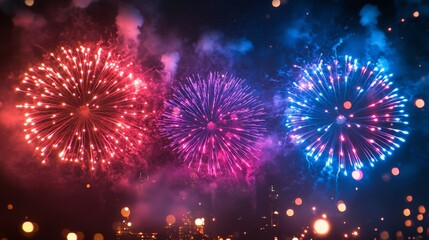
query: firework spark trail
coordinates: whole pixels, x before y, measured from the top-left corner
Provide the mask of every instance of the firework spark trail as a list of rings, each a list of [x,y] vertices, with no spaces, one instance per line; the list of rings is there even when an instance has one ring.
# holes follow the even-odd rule
[[[114,60],[111,53],[105,53],[101,48],[96,51],[81,46],[74,50],[62,49],[58,54],[51,53],[51,60],[35,68],[30,68],[28,73],[25,73],[22,83],[16,90],[25,93],[29,102],[17,106],[25,111],[25,121],[24,125],[25,139],[30,143],[35,142],[35,152],[43,159],[43,163],[52,155],[56,155],[63,161],[78,162],[84,166],[94,170],[97,163],[109,163],[113,160],[119,159],[124,154],[126,148],[132,148],[141,143],[143,128],[138,128],[135,124],[135,119],[145,114],[138,101],[141,80],[135,80],[130,70],[131,64],[124,65]]]
[[[236,174],[236,170],[240,170],[244,167],[250,167],[250,160],[255,159],[255,154],[254,144],[263,137],[265,131],[264,124],[264,114],[263,107],[255,97],[249,87],[244,85],[244,80],[212,72],[207,78],[188,78],[186,83],[175,89],[172,98],[166,102],[166,110],[161,121],[162,134],[172,141],[170,145],[189,166],[196,166],[199,171],[203,167],[207,173],[215,176],[220,173],[229,173]]]
[[[302,70],[302,77],[294,83],[293,89],[288,94],[289,107],[287,114],[286,126],[290,128],[292,141],[298,144],[304,144],[307,156],[312,157],[315,161],[322,160],[329,166],[338,162],[338,171],[343,170],[347,176],[347,168],[358,169],[364,167],[364,162],[368,162],[371,167],[379,160],[385,160],[386,156],[392,154],[405,140],[408,113],[404,110],[407,99],[400,95],[390,79],[391,75],[385,75],[384,69],[380,69],[369,62],[363,66],[359,66],[358,61],[346,55],[344,69],[339,65],[339,61],[335,60],[333,65],[326,65],[322,61],[318,64]]]

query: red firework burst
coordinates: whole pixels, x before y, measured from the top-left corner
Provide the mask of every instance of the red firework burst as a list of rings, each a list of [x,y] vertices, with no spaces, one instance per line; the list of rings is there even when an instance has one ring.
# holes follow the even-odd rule
[[[95,51],[82,46],[73,50],[62,48],[57,54],[51,53],[51,58],[45,63],[41,63],[38,67],[32,68],[25,74],[22,83],[16,90],[25,93],[28,102],[16,106],[25,111],[24,131],[26,140],[30,143],[34,143],[35,151],[42,159],[43,163],[50,157],[55,155],[63,161],[82,163],[84,167],[96,168],[97,163],[111,163],[111,161],[120,159],[124,154],[141,143],[142,133],[143,128],[137,127],[136,119],[144,117],[145,113],[141,106],[146,103],[139,101],[139,90],[146,88],[141,86],[141,80],[134,78],[130,65],[115,60],[111,52],[105,52],[100,48]]]

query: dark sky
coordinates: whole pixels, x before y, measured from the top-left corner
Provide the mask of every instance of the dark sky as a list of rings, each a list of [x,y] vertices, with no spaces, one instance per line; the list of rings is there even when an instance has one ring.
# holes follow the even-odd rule
[[[259,216],[269,211],[267,197],[269,186],[273,184],[279,193],[280,229],[285,238],[299,235],[316,218],[326,214],[332,225],[331,239],[338,239],[357,230],[362,239],[377,237],[386,230],[394,240],[397,231],[402,231],[405,236],[418,236],[417,229],[420,225],[425,231],[420,235],[429,238],[429,216],[426,212],[422,221],[417,220],[418,207],[422,205],[429,209],[429,139],[427,106],[419,110],[413,103],[419,97],[429,103],[429,2],[423,1],[344,1],[338,0],[310,1],[284,0],[276,9],[270,0],[230,1],[192,0],[115,1],[111,0],[37,1],[30,7],[24,1],[0,0],[0,239],[22,239],[21,224],[27,219],[37,223],[40,229],[32,239],[61,239],[63,230],[82,231],[88,240],[98,231],[108,239],[114,239],[113,224],[121,220],[120,209],[127,205],[131,210],[131,220],[136,231],[159,231],[164,226],[166,215],[173,214],[178,219],[186,211],[217,218],[214,228],[222,234],[246,231],[256,235]],[[80,166],[52,161],[42,166],[39,159],[32,154],[32,147],[24,141],[22,130],[23,115],[15,106],[23,101],[23,96],[15,92],[23,73],[30,67],[45,61],[47,53],[57,50],[59,46],[77,47],[83,44],[98,44],[111,46],[136,61],[136,71],[145,76],[150,92],[147,96],[151,110],[156,111],[146,123],[149,127],[148,138],[140,157],[127,163],[96,174],[81,170]],[[308,164],[300,146],[293,146],[286,138],[288,130],[284,125],[287,91],[294,79],[293,66],[314,63],[321,58],[330,59],[348,54],[363,60],[381,64],[394,75],[393,80],[400,91],[409,101],[405,108],[410,115],[407,141],[385,161],[377,163],[375,167],[363,169],[364,177],[361,181],[325,172],[320,164]],[[162,111],[163,100],[170,95],[171,86],[194,74],[206,74],[213,71],[229,72],[246,80],[263,102],[268,116],[266,121],[267,133],[262,145],[260,160],[245,174],[235,177],[225,176],[211,177],[182,165],[166,145],[169,141],[159,136],[156,121]],[[341,200],[347,204],[347,210],[343,213],[338,212],[336,204]],[[302,206],[295,206],[294,201],[298,196],[304,200]],[[295,210],[294,217],[287,217],[285,211],[290,208]],[[405,208],[411,209],[411,217],[405,217],[402,213]],[[390,170],[396,166],[401,173],[394,177]],[[413,226],[405,227],[404,221],[412,218]],[[405,200],[407,195],[413,196],[412,203]],[[12,204],[14,209],[8,210],[7,205]]]

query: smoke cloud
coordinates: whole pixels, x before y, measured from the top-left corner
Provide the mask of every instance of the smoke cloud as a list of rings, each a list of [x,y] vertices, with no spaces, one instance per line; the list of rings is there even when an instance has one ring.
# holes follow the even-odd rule
[[[72,3],[75,7],[79,8],[83,8],[83,9],[88,7],[92,2],[97,1],[95,0],[73,0]]]
[[[196,45],[196,52],[201,55],[217,53],[221,54],[225,56],[242,55],[247,53],[253,49],[253,45],[252,42],[244,38],[242,39],[236,39],[229,41],[226,40],[222,33],[216,32],[212,32],[202,35],[202,36]]]
[[[386,54],[390,54],[390,50],[389,45],[387,41],[386,35],[378,28],[377,24],[378,20],[377,20],[380,15],[380,10],[376,6],[369,4],[364,5],[359,13],[360,17],[360,22],[362,26],[366,27],[368,32],[369,36],[366,41],[368,52],[372,50],[376,50],[378,52],[382,52]],[[384,67],[389,68],[386,64]]]
[[[160,61],[163,63],[164,67],[163,72],[164,70],[165,80],[167,81],[171,81],[174,77],[176,73],[178,65],[180,58],[180,56],[178,52],[171,52],[173,53],[169,53],[162,55]]]
[[[140,33],[140,28],[143,24],[144,20],[139,11],[130,5],[124,5],[119,7],[118,16],[117,14],[116,20],[116,24],[118,28],[118,34],[126,39],[137,41],[138,36]]]
[[[46,24],[46,20],[41,16],[26,10],[22,10],[17,12],[13,19],[13,23],[15,26],[24,28],[29,30],[33,30],[38,29],[42,27]]]
[[[361,18],[360,21],[360,22],[362,26],[373,26],[377,24],[377,19],[380,14],[380,13],[377,7],[373,5],[369,4],[366,4],[361,10],[359,14]]]

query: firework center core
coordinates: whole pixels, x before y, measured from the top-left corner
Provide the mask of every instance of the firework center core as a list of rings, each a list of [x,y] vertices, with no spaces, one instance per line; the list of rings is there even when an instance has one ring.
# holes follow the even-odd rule
[[[340,115],[337,116],[336,121],[337,124],[344,124],[346,121],[346,117],[345,116],[340,114]]]
[[[77,113],[81,116],[84,117],[88,117],[90,113],[90,110],[88,106],[83,105],[81,106],[77,109]]]
[[[216,124],[214,122],[210,121],[211,122],[207,123],[207,129],[211,131],[215,130],[216,128]]]

